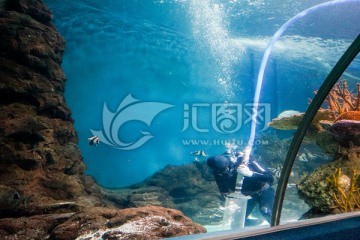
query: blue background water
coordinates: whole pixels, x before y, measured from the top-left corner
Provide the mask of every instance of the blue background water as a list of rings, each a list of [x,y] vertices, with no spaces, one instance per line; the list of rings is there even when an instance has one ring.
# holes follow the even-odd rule
[[[307,8],[326,1],[255,0],[231,1],[209,0],[129,0],[109,1],[82,0],[77,1],[59,0],[45,0],[54,15],[54,24],[65,38],[67,43],[62,66],[67,76],[66,99],[72,110],[80,140],[79,144],[87,167],[87,173],[94,176],[101,185],[108,187],[122,187],[138,182],[169,164],[176,165],[191,163],[194,158],[189,152],[202,149],[211,155],[220,153],[224,150],[223,141],[236,139],[239,145],[246,144],[250,127],[245,109],[253,98],[255,82],[263,53],[272,35],[290,18]],[[273,50],[265,75],[261,101],[271,107],[270,116],[275,117],[284,110],[304,111],[308,105],[308,101],[346,48],[360,31],[360,0],[320,10],[303,18],[288,29]],[[97,147],[89,146],[87,138],[92,135],[91,130],[103,130],[103,107],[105,103],[111,112],[117,112],[120,103],[129,94],[143,102],[167,103],[173,106],[157,114],[150,126],[137,122],[128,122],[117,133],[124,142],[134,142],[142,136],[139,130],[150,132],[154,137],[140,147],[132,150],[120,150],[102,143]],[[241,104],[240,129],[233,133],[221,133],[212,126],[213,122],[219,120],[211,116],[211,106],[224,103]],[[195,123],[184,130],[184,117]],[[358,68],[358,64],[347,72],[349,79]],[[261,121],[259,130],[265,128],[267,122]],[[196,115],[191,111],[193,106],[200,112]],[[188,119],[184,107],[190,106]],[[194,124],[199,127],[202,131],[194,130]]]

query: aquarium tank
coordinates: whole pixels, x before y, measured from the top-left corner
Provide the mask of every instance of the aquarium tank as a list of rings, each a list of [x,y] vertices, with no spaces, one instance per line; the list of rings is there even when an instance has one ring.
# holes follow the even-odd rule
[[[231,230],[248,231],[299,222],[323,216],[359,211],[360,207],[360,59],[357,51],[324,96],[297,148],[293,147],[299,128],[310,113],[309,108],[323,89],[323,84],[360,34],[360,0],[229,0],[77,0],[5,0],[0,3],[2,44],[1,77],[1,136],[0,236],[26,239],[47,236],[54,239],[154,239]],[[284,194],[277,217],[274,213],[280,185]]]

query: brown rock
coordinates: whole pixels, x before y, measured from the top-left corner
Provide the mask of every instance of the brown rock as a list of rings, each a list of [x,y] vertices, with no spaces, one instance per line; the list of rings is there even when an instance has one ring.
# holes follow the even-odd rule
[[[7,186],[1,185],[0,186],[0,211],[8,210],[12,210],[15,209],[22,203],[22,199],[18,192],[13,188]]]
[[[98,238],[112,239],[160,239],[168,237],[178,236],[206,232],[205,228],[193,222],[179,211],[161,207],[149,206],[151,207],[132,208],[119,210],[115,209],[101,208],[91,208],[74,215],[68,220],[55,228],[50,236],[55,239],[73,239],[79,236],[94,236],[97,234]]]
[[[115,189],[103,189],[104,200],[108,201],[118,208],[122,208],[148,206],[161,206],[169,208],[174,208],[179,210],[196,222],[202,224],[217,224],[221,223],[223,216],[223,210],[221,210],[225,202],[220,194],[212,173],[207,166],[206,161],[201,161],[191,164],[176,166],[167,166],[142,182],[131,186],[129,188]]]
[[[360,121],[354,120],[337,120],[336,122],[332,124],[329,130],[338,140],[342,145],[349,145],[350,142],[355,145],[360,146]]]
[[[7,1],[5,5],[5,9],[9,11],[16,11],[30,16],[40,22],[44,24],[50,25],[50,22],[52,18],[52,14],[51,13],[41,0],[19,0],[17,1]]]
[[[21,196],[32,196],[28,208],[19,203],[12,209],[15,215],[24,214],[40,214],[44,212],[45,206],[62,202],[79,200],[83,204],[100,205],[100,198],[89,196],[89,192],[85,189],[83,176],[85,169],[81,154],[76,144],[78,140],[73,124],[70,110],[65,102],[63,93],[65,80],[65,76],[60,66],[65,45],[65,41],[51,24],[51,14],[41,0],[9,0],[4,3],[4,11],[0,11],[0,145],[0,180],[3,185],[13,189]]]
[[[73,215],[73,213],[67,213],[65,214],[56,214],[40,215],[29,217],[10,218],[6,218],[0,219],[0,235],[1,239],[17,240],[30,239],[48,239],[50,231],[57,225],[63,222]]]

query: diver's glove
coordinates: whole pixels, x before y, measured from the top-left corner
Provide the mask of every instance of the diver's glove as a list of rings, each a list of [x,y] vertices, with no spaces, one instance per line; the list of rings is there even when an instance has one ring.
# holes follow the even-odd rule
[[[249,167],[243,164],[242,164],[237,168],[237,172],[243,175],[243,176],[250,177],[253,175],[253,171],[250,170]]]

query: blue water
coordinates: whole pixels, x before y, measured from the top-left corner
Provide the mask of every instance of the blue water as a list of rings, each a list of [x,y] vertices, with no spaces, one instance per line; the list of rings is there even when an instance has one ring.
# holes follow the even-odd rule
[[[235,140],[238,145],[245,146],[250,130],[249,114],[253,97],[257,75],[264,50],[270,39],[282,24],[304,9],[327,1],[234,0],[230,1],[210,0],[153,0],[109,1],[84,0],[78,1],[56,0],[45,0],[54,14],[54,24],[67,41],[62,65],[68,80],[65,93],[67,102],[72,109],[75,126],[80,138],[79,146],[87,166],[87,174],[94,176],[98,183],[107,187],[120,187],[139,182],[169,164],[178,165],[191,163],[195,158],[188,153],[197,150],[205,150],[209,155],[221,153],[224,149],[223,143]],[[284,33],[271,54],[265,75],[261,101],[267,114],[259,124],[258,131],[266,132],[266,122],[285,110],[305,111],[308,101],[346,48],[360,31],[360,1],[353,1],[333,8],[322,9],[298,21]],[[92,135],[91,130],[103,133],[105,140],[97,147],[89,146],[87,138]],[[233,103],[227,115],[221,110],[225,103]],[[147,123],[138,119],[130,119],[134,116],[146,116],[152,120]],[[138,146],[130,144],[143,138],[145,143]],[[347,73],[351,75],[359,69],[355,66]],[[160,104],[167,104],[167,109],[159,109]],[[109,111],[104,115],[104,104]],[[129,148],[118,145],[119,141]],[[130,93],[133,98],[126,98]]]

